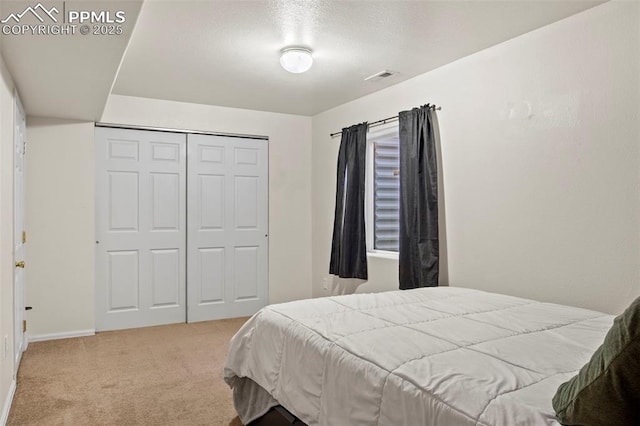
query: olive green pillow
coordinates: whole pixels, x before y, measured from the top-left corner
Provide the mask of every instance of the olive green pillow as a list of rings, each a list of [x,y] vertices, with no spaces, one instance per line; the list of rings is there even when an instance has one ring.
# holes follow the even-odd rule
[[[552,401],[558,420],[564,425],[580,425],[585,426],[598,425],[615,426],[640,425],[640,296],[626,309],[624,313],[616,318],[603,343],[595,352],[589,362],[583,366],[577,375],[559,387]]]

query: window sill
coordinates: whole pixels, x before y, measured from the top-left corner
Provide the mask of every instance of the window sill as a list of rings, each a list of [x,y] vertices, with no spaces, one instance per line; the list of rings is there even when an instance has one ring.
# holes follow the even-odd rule
[[[387,259],[398,260],[398,253],[394,252],[382,251],[369,251],[368,253],[367,251],[367,256],[373,258],[378,258]]]

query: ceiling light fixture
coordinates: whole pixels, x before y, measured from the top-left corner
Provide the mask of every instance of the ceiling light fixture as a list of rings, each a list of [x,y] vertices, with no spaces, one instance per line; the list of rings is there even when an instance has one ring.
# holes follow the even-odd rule
[[[312,53],[310,49],[299,47],[290,47],[284,49],[281,51],[280,64],[286,71],[293,73],[303,73],[309,70],[313,63]]]

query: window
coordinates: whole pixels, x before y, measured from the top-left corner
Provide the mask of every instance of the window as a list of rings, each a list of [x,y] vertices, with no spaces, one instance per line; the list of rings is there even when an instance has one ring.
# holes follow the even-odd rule
[[[390,131],[380,132],[369,135],[368,141],[369,175],[367,192],[368,200],[368,246],[372,252],[398,252],[399,244],[399,141],[397,128]]]

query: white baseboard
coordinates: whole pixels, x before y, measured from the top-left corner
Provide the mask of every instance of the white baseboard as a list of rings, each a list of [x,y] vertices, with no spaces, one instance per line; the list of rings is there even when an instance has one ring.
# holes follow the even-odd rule
[[[15,392],[16,388],[16,380],[12,380],[9,390],[9,392],[3,406],[2,415],[0,419],[0,425],[5,426],[8,419],[10,410]]]
[[[88,330],[80,330],[68,332],[57,333],[34,335],[29,335],[28,339],[29,343],[51,340],[63,339],[87,336],[91,336],[95,335],[95,329]]]

